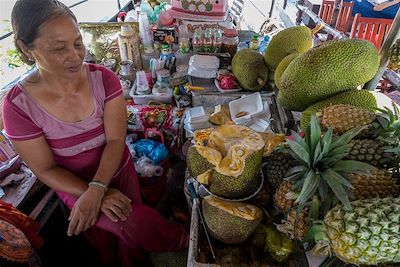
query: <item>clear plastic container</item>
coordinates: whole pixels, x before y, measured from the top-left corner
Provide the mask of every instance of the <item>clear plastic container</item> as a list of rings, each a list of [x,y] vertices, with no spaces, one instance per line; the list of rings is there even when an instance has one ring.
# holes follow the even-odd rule
[[[233,29],[225,29],[222,41],[222,52],[229,53],[231,56],[232,57],[234,56],[237,50],[238,43],[239,41],[238,34],[237,30]]]

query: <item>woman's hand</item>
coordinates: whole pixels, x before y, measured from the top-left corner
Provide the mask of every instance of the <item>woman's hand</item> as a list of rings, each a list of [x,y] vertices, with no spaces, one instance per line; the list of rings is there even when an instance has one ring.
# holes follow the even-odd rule
[[[132,209],[131,200],[126,196],[118,190],[113,188],[109,188],[105,194],[102,201],[101,206],[101,211],[111,220],[115,222],[119,220],[125,221],[128,217]]]
[[[105,193],[104,189],[96,187],[89,186],[87,190],[79,197],[72,209],[70,214],[69,221],[68,231],[67,232],[68,236],[77,235],[86,230],[95,224],[97,220],[98,215],[101,205],[103,197]]]

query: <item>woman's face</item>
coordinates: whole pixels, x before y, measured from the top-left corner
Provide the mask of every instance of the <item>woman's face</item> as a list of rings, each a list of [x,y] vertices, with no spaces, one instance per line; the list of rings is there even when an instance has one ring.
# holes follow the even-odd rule
[[[38,36],[33,43],[33,47],[30,52],[34,59],[38,68],[44,72],[61,77],[71,78],[81,75],[82,65],[85,53],[85,47],[82,41],[82,37],[75,21],[70,16],[62,16],[49,20],[40,27]]]

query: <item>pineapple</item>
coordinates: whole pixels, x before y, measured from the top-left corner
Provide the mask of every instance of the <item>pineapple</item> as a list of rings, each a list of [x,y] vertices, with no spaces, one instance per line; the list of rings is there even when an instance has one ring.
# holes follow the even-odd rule
[[[307,207],[303,209],[298,213],[297,214],[296,209],[291,209],[288,213],[285,220],[282,221],[282,224],[278,224],[277,227],[278,230],[283,233],[288,234],[291,239],[303,240],[304,238],[307,234],[309,230],[309,208]]]
[[[375,120],[376,116],[373,112],[367,110],[359,107],[349,105],[341,104],[329,106],[323,109],[321,113],[319,114],[321,122],[321,126],[326,127],[324,128],[332,127],[335,134],[342,134],[354,128],[369,125]]]
[[[314,115],[311,119],[310,131],[304,140],[297,133],[293,132],[294,140],[287,140],[288,147],[287,152],[297,161],[297,165],[290,170],[285,178],[291,182],[293,187],[286,183],[280,186],[274,196],[274,201],[277,206],[282,209],[291,208],[294,195],[295,197],[294,204],[305,205],[316,193],[322,202],[326,201],[331,197],[343,203],[346,208],[350,208],[350,202],[348,197],[348,193],[352,187],[347,177],[347,173],[360,172],[367,172],[376,168],[366,163],[353,160],[343,160],[347,153],[347,146],[351,139],[359,133],[362,129],[353,129],[338,137],[333,136],[333,129],[329,128],[322,138],[321,134],[321,130],[317,119]],[[299,191],[298,195],[290,191]]]
[[[323,251],[328,252],[333,251],[336,256],[343,261],[350,264],[361,265],[376,265],[382,263],[393,263],[400,262],[400,198],[387,197],[382,199],[378,198],[366,200],[358,200],[351,203],[351,209],[347,210],[342,205],[338,205],[329,211],[326,215],[323,222],[319,221],[314,223],[310,231],[317,243],[313,251]]]
[[[400,70],[400,39],[397,39],[394,45],[391,47],[389,57],[389,63],[388,68],[392,69],[392,70],[396,71]]]
[[[356,139],[349,142],[348,148],[348,156],[345,158],[352,160],[357,160],[368,163],[374,166],[386,168],[388,165],[392,165],[391,163],[394,157],[394,153],[386,152],[386,145],[381,141],[366,139]]]
[[[278,149],[273,151],[266,159],[266,163],[263,170],[265,177],[270,183],[273,187],[277,188],[282,182],[285,175],[295,164],[295,160],[288,154],[282,152]]]
[[[295,206],[295,201],[297,197],[298,193],[299,192],[296,192],[294,184],[292,182],[284,180],[277,189],[274,195],[274,202],[276,206],[280,209],[285,211],[291,209]]]
[[[351,183],[354,187],[353,192],[355,199],[369,199],[377,197],[386,197],[391,196],[395,197],[399,195],[399,187],[397,183],[397,179],[388,171],[382,170],[373,170],[370,175],[365,175],[354,173],[349,174],[348,176],[351,180]]]

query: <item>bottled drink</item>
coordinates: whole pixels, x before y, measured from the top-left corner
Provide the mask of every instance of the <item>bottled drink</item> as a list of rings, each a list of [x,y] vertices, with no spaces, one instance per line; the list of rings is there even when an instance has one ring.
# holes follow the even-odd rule
[[[213,52],[216,53],[220,53],[222,48],[222,33],[220,29],[216,29],[214,33],[213,40]]]
[[[193,52],[195,53],[202,52],[203,50],[203,37],[202,30],[198,28],[199,29],[196,29],[193,35],[192,43],[193,47]]]
[[[213,42],[212,38],[212,34],[211,29],[206,29],[204,33],[203,46],[203,51],[207,53],[209,53],[213,52],[212,49]]]

